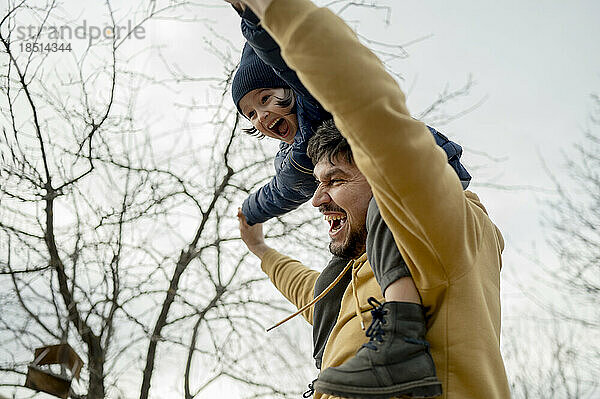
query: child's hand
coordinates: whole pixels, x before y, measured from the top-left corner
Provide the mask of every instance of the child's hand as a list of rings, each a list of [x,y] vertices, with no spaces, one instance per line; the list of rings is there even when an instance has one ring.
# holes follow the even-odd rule
[[[261,259],[265,253],[271,248],[265,244],[264,237],[262,226],[263,225],[259,223],[252,226],[248,225],[244,214],[242,213],[241,208],[238,208],[237,216],[239,221],[240,236],[243,241],[251,252]]]

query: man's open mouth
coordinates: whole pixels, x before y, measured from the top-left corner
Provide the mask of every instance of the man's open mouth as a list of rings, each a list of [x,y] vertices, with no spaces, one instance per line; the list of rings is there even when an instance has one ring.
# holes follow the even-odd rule
[[[329,223],[330,227],[329,231],[329,235],[334,235],[338,232],[345,226],[347,219],[346,215],[339,214],[335,214],[335,215],[330,214],[324,216],[325,220]]]
[[[284,118],[279,118],[275,120],[267,127],[272,131],[272,132],[282,137],[286,136],[289,130],[289,126],[287,122]]]

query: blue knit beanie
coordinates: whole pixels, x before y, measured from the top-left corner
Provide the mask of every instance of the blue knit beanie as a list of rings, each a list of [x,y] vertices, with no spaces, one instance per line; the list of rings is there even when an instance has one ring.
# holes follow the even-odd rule
[[[253,90],[261,88],[289,88],[288,84],[276,74],[272,68],[260,59],[250,45],[246,43],[243,49],[239,67],[234,76],[232,83],[232,95],[234,103],[240,113],[242,113],[238,102],[248,93]]]

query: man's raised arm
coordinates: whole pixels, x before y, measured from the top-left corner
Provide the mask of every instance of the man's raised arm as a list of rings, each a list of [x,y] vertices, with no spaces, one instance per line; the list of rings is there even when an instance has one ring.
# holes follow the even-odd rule
[[[330,10],[317,7],[308,0],[247,0],[248,4],[261,19],[263,25],[281,46],[283,56],[315,98],[333,115],[337,126],[350,143],[356,163],[371,185],[384,219],[394,234],[396,241],[414,262],[435,262],[439,264],[440,278],[453,278],[462,274],[464,265],[472,265],[478,245],[478,229],[495,229],[490,223],[484,226],[469,215],[473,212],[483,212],[482,208],[472,207],[477,200],[467,201],[459,180],[450,166],[443,151],[438,147],[424,124],[411,118],[402,92],[397,83],[386,71],[383,65],[371,51],[361,44],[352,30]],[[426,259],[418,258],[424,253],[428,254]],[[417,281],[422,276],[413,276]]]

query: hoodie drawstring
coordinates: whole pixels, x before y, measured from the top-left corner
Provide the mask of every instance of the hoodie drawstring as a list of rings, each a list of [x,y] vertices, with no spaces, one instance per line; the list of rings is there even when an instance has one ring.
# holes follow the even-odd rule
[[[362,330],[365,330],[364,319],[360,308],[360,304],[357,291],[357,286],[358,272],[364,264],[366,260],[366,253],[357,259],[349,261],[348,263],[336,278],[325,290],[312,300],[301,308],[296,312],[288,316],[266,330],[267,332],[281,325],[300,314],[315,304],[325,296],[342,278],[352,266],[352,289],[355,302],[355,312],[357,317],[359,318]],[[357,265],[357,267],[353,266]]]
[[[266,330],[267,332],[279,326],[300,314],[312,306],[325,296],[341,279],[344,275],[354,263],[354,259],[346,265],[342,271],[330,285],[320,294],[308,303],[301,308],[296,312],[288,316],[274,325],[270,327]]]
[[[361,328],[364,332],[365,328],[364,319],[360,308],[360,304],[358,296],[356,283],[357,279],[358,270],[361,268],[359,267],[352,269],[352,285],[353,295],[355,302],[355,310],[356,314],[360,321]]]

